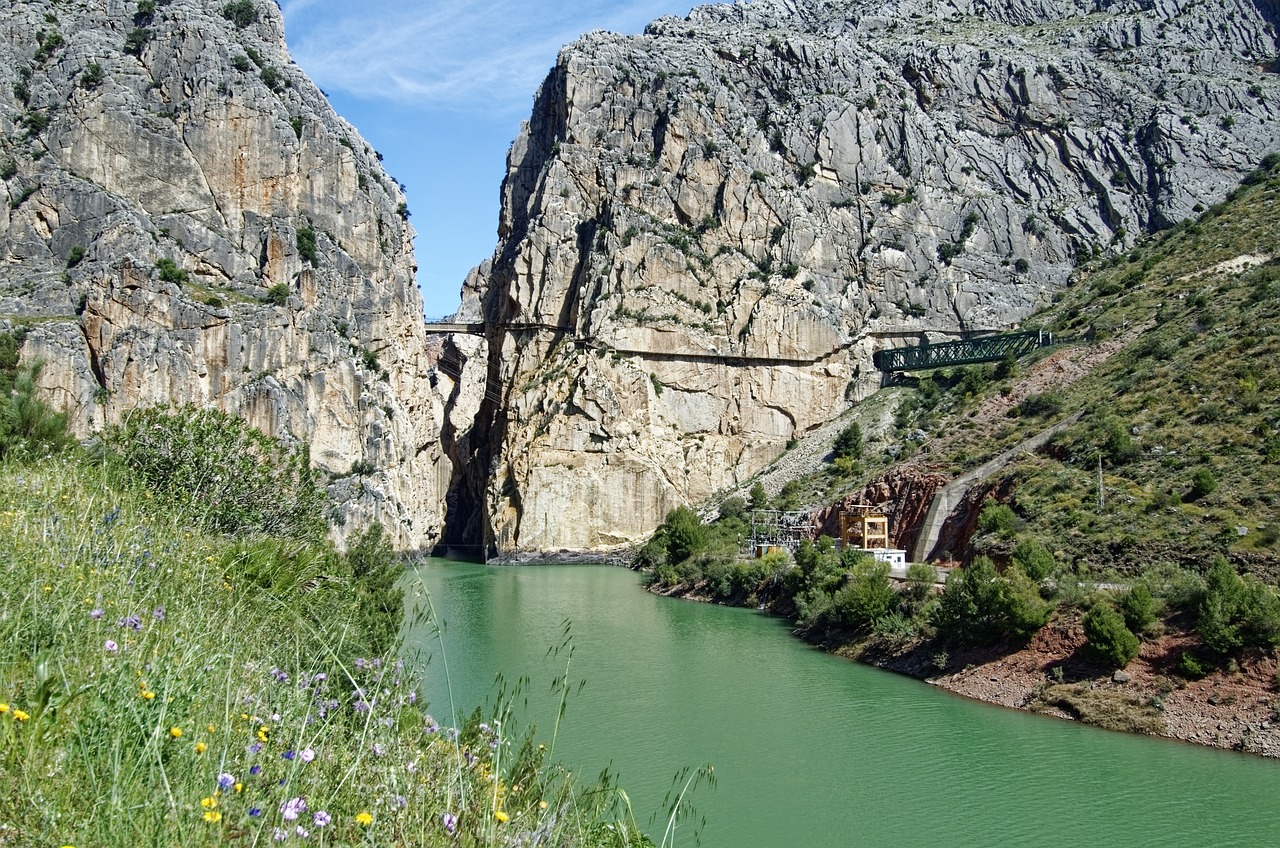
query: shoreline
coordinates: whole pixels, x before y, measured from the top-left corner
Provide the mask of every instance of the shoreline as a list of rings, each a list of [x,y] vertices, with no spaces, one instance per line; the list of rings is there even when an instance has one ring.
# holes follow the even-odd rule
[[[940,671],[933,661],[940,654],[947,654],[943,646],[928,639],[893,645],[874,639],[858,639],[836,645],[816,644],[821,650],[855,661],[915,678],[956,695],[994,705],[1123,732],[1146,735],[1271,758],[1280,758],[1280,695],[1276,691],[1278,664],[1275,657],[1251,657],[1232,671],[1217,670],[1200,680],[1186,680],[1163,671],[1191,640],[1191,635],[1174,631],[1142,643],[1140,655],[1120,672],[1104,670],[1080,656],[1085,639],[1078,613],[1055,617],[1024,646],[967,649],[949,654],[945,669]],[[658,590],[645,586],[652,594],[701,603],[713,602],[695,586],[684,585]]]

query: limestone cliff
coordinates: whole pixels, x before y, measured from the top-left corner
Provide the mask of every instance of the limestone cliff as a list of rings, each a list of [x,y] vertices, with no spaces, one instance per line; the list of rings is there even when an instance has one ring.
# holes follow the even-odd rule
[[[1124,248],[1140,232],[1162,228],[1220,199],[1267,151],[1280,147],[1274,3],[1269,0],[759,0],[695,9],[687,19],[663,18],[635,38],[593,32],[566,48],[539,91],[532,116],[510,151],[496,251],[463,290],[466,318],[486,324],[486,344],[453,348],[457,368],[483,375],[484,391],[467,399],[476,424],[448,431],[445,446],[456,460],[449,539],[504,552],[621,547],[648,534],[669,509],[741,483],[780,454],[789,440],[825,422],[879,385],[869,359],[878,346],[1017,323],[1065,286],[1075,257]]]
[[[61,2],[4,2],[5,27],[0,38],[0,167],[0,324],[29,328],[23,357],[45,361],[41,382],[84,437],[141,405],[190,402],[234,412],[270,434],[307,440],[316,465],[333,476],[332,491],[347,529],[381,520],[399,548],[428,548],[438,538],[448,466],[437,447],[443,412],[425,342],[404,196],[368,146],[291,61],[285,47],[280,9],[270,2],[203,3],[192,0]]]

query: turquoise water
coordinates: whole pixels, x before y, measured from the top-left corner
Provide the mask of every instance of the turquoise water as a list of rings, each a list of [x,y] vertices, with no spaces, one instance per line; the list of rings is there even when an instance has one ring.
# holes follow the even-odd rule
[[[760,613],[656,597],[641,590],[638,574],[605,566],[488,567],[429,560],[409,574],[410,605],[427,593],[444,630],[438,637],[425,625],[410,628],[409,640],[432,654],[423,691],[437,720],[451,725],[450,692],[460,715],[494,697],[498,674],[510,688],[523,678],[521,710],[549,742],[557,703],[550,684],[566,670],[566,652],[550,655],[570,626],[573,650],[569,679],[586,685],[570,699],[555,758],[591,776],[609,765],[631,797],[639,823],[660,838],[665,817],[651,821],[681,767],[712,764],[718,784],[693,795],[706,847],[763,846],[1280,846],[1280,761],[1109,732],[969,701],[917,681],[826,655],[789,636],[787,623]],[[677,845],[695,844],[688,826],[678,833]]]

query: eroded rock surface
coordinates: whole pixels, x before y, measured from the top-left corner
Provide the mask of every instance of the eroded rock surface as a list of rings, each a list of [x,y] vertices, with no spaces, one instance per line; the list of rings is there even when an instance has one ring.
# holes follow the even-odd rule
[[[563,50],[510,154],[496,251],[463,290],[468,310],[486,322],[485,392],[473,427],[448,439],[457,462],[450,538],[504,552],[622,547],[648,535],[668,510],[741,484],[782,453],[788,441],[825,423],[880,384],[870,362],[873,350],[922,338],[1015,325],[1065,285],[1075,257],[1122,249],[1141,233],[1181,220],[1221,198],[1267,151],[1278,148],[1275,5],[1261,0],[942,0],[760,0],[695,9],[687,19],[662,18],[637,37],[591,33]]]
[[[450,379],[434,372],[427,348],[403,194],[356,131],[333,112],[322,94],[291,61],[285,47],[280,11],[274,3],[251,2],[252,17],[230,20],[219,3],[38,2],[4,3],[6,25],[0,39],[0,167],[0,323],[27,328],[24,358],[45,360],[40,380],[82,438],[146,405],[196,403],[236,413],[268,433],[308,441],[314,463],[329,474],[344,532],[381,520],[401,549],[429,548],[438,539],[448,467],[437,445],[445,410],[432,385]]]

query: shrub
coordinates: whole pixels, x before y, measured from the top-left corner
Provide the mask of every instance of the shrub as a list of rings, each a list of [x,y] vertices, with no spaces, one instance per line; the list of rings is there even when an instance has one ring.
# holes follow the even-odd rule
[[[1056,568],[1057,564],[1051,552],[1044,546],[1034,539],[1024,538],[1016,546],[1011,556],[1012,562],[1018,566],[1029,578],[1038,582],[1043,580],[1050,576]]]
[[[1124,618],[1109,605],[1105,603],[1096,604],[1085,616],[1083,622],[1089,652],[1097,659],[1111,668],[1122,668],[1135,658],[1139,651],[1139,639],[1126,627]]]
[[[990,533],[1011,538],[1021,527],[1023,523],[1010,506],[991,500],[986,503],[979,514],[978,523],[979,532]]]
[[[708,539],[706,530],[695,512],[687,507],[679,507],[669,513],[664,522],[665,543],[668,562],[672,564],[681,563],[706,547]]]
[[[242,29],[249,26],[258,20],[258,11],[251,0],[235,0],[235,2],[230,2],[223,6],[221,12],[222,16],[233,23],[237,28]]]
[[[80,75],[79,80],[79,84],[84,88],[88,90],[93,90],[100,86],[105,79],[105,73],[102,65],[96,62],[93,62],[86,66]]]
[[[366,651],[377,656],[385,655],[395,647],[404,617],[404,591],[396,585],[402,570],[389,541],[383,536],[383,526],[374,523],[356,537],[345,556],[355,583],[360,622],[364,629],[367,642]]]
[[[276,306],[285,306],[291,294],[291,290],[288,284],[280,283],[270,287],[262,297],[262,302]]]
[[[1048,621],[1053,608],[1041,599],[1036,584],[1015,566],[1011,566],[1003,577],[997,573],[993,563],[987,557],[978,557],[967,567],[950,575],[937,606],[933,608],[930,620],[947,642],[966,644],[993,644],[1005,638],[1028,638]]]
[[[891,612],[897,604],[898,596],[889,580],[889,565],[865,556],[854,567],[853,572],[847,583],[833,595],[831,607],[831,625],[846,630],[864,630]]]
[[[173,260],[166,258],[161,258],[154,263],[160,280],[180,285],[188,282],[189,278],[188,272],[176,264]]]
[[[749,505],[752,510],[763,510],[768,508],[769,504],[769,498],[763,486],[760,482],[756,482],[751,488],[749,494]]]
[[[853,422],[841,430],[834,441],[834,455],[837,460],[845,458],[854,460],[861,459],[863,450],[863,437],[861,429],[857,422]]]
[[[308,262],[315,268],[318,264],[317,239],[315,230],[310,225],[297,229],[296,238],[296,243],[299,254],[302,259]]]
[[[1242,578],[1224,558],[1219,558],[1211,567],[1206,577],[1206,589],[1198,609],[1197,630],[1204,645],[1219,655],[1234,656],[1249,648],[1271,649],[1280,644],[1280,599],[1275,590],[1251,575]]]
[[[1216,478],[1208,468],[1200,467],[1193,471],[1191,487],[1186,497],[1187,501],[1192,502],[1203,498],[1215,491],[1218,485]]]
[[[85,247],[78,245],[74,245],[69,252],[67,262],[67,267],[70,268],[74,267],[82,261],[86,253]]]
[[[124,44],[123,50],[127,55],[131,55],[140,58],[142,53],[153,34],[150,29],[143,27],[136,27],[127,34]]]
[[[1018,405],[1020,414],[1026,416],[1047,416],[1054,415],[1061,411],[1065,401],[1061,393],[1053,390],[1042,393],[1029,395]]]
[[[1157,619],[1155,602],[1147,585],[1141,581],[1119,596],[1119,611],[1123,615],[1126,627],[1135,634],[1140,634],[1146,631]]]
[[[65,414],[56,412],[37,396],[36,382],[41,366],[38,361],[24,368],[18,365],[22,336],[3,332],[0,336],[0,459],[16,459],[29,460],[65,450],[74,443],[67,431],[67,418]]]
[[[747,504],[743,498],[734,496],[726,499],[720,506],[719,516],[720,520],[727,520],[732,519],[743,520],[745,519]]]
[[[273,92],[278,92],[285,87],[285,81],[279,70],[274,65],[267,65],[261,69],[259,76],[263,83]]]
[[[300,538],[321,537],[327,529],[323,510],[327,498],[310,467],[308,447],[301,443],[288,444],[270,437],[223,412],[188,405],[177,409],[155,407],[132,412],[123,424],[108,431],[105,438],[107,446],[156,493],[179,505],[209,529],[229,533],[260,532]]]

